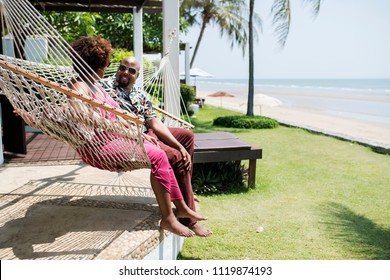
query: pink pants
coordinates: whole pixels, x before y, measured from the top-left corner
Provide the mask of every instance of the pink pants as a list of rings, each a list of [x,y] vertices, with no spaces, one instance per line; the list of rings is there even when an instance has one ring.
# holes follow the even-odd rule
[[[174,173],[170,164],[167,156],[164,151],[148,141],[144,140],[144,144],[147,155],[151,163],[151,173],[170,194],[171,198],[171,201],[184,200],[182,195]]]
[[[77,150],[83,161],[90,165],[100,169],[115,171],[126,171],[127,162],[129,157],[125,152],[133,150],[135,145],[132,141],[110,134],[100,133],[95,139],[88,144],[84,145]],[[144,144],[147,155],[151,163],[151,173],[166,190],[170,195],[171,201],[184,200],[181,192],[173,170],[170,164],[167,156],[165,152],[150,142],[145,140]]]

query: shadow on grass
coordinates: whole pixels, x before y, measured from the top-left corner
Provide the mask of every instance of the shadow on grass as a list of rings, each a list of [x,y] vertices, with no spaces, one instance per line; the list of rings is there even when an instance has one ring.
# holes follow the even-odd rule
[[[357,253],[365,254],[367,259],[386,260],[390,259],[390,230],[382,227],[362,215],[358,215],[348,208],[338,203],[329,203],[324,205],[322,209],[326,217],[326,221],[323,223],[327,226],[327,230],[331,237],[340,241],[345,244],[349,244],[348,248]]]
[[[193,258],[184,256],[181,252],[180,252],[177,257],[177,260],[202,260],[199,258]]]

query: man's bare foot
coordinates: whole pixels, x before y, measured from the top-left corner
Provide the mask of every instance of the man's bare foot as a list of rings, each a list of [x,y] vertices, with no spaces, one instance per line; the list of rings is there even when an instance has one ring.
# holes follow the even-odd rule
[[[198,221],[202,220],[206,220],[209,218],[207,217],[202,215],[194,211],[187,207],[184,209],[177,209],[176,207],[175,214],[177,218],[187,218],[194,219]]]
[[[194,201],[199,203],[201,201],[198,197],[194,195]]]
[[[209,229],[205,227],[198,223],[197,223],[192,226],[188,227],[198,236],[201,237],[208,237],[214,233]]]
[[[163,219],[160,222],[160,228],[171,232],[177,235],[185,237],[193,237],[195,234],[195,232],[183,225],[179,222],[177,220],[174,216],[173,218]]]

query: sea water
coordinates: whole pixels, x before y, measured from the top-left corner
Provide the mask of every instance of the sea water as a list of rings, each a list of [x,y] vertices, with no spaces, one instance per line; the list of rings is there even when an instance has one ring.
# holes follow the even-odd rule
[[[390,127],[390,79],[254,79],[254,89],[255,93],[264,93],[281,101],[281,106],[305,110],[318,111],[343,118],[348,118],[357,120],[368,121],[388,126]],[[208,92],[221,91],[227,91],[245,100],[247,99],[248,85],[248,79],[234,79],[198,78],[196,82],[197,89]]]

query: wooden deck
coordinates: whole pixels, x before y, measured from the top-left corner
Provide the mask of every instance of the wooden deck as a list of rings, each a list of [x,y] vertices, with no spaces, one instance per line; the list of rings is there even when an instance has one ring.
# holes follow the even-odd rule
[[[195,144],[194,163],[220,162],[227,161],[234,161],[249,160],[248,186],[254,186],[256,174],[256,160],[262,158],[262,149],[252,146],[231,133],[221,132],[211,133],[195,133]],[[4,157],[5,163],[28,163],[49,161],[58,161],[81,160],[77,153],[67,145],[53,138],[41,133],[33,132],[26,132],[27,154],[16,154],[5,152]]]
[[[4,163],[13,163],[11,164],[24,163],[45,162],[58,161],[81,160],[81,159],[74,149],[64,143],[57,140],[45,134],[38,132],[26,132],[26,138],[27,154],[19,154],[7,152],[4,152]]]

